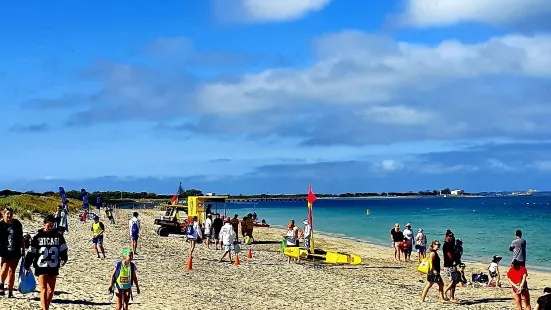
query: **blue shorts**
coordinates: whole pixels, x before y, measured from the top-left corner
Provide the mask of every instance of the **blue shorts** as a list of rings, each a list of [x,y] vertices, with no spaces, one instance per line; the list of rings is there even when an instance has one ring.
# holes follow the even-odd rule
[[[131,235],[131,240],[133,241],[137,241],[139,239],[139,235]]]
[[[103,244],[103,239],[105,238],[101,237],[96,237],[98,238],[92,238],[92,243],[97,244]]]
[[[426,252],[426,246],[418,246],[420,247],[416,250],[419,254],[420,253]]]

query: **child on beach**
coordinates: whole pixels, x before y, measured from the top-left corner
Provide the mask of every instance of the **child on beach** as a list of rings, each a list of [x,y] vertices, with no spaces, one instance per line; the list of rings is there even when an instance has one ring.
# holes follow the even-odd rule
[[[25,256],[25,245],[22,225],[20,221],[14,218],[14,210],[11,208],[4,208],[3,217],[0,221],[0,256],[1,260],[0,264],[1,268],[1,272],[0,295],[5,295],[4,283],[7,279],[8,289],[8,298],[13,298],[13,292],[16,270],[20,259]]]
[[[411,258],[412,246],[408,239],[406,238],[404,238],[402,242],[399,245],[400,250],[404,255],[404,261],[409,262],[411,262]]]
[[[524,261],[520,262],[515,259],[512,263],[510,268],[507,274],[508,281],[512,287],[513,293],[512,291],[513,298],[518,309],[522,309],[521,302],[524,298],[524,303],[525,309],[530,309],[530,296],[527,281],[527,269],[522,265]]]
[[[198,217],[194,215],[192,223],[189,224],[186,230],[187,239],[190,244],[190,249],[189,256],[192,257],[196,246],[196,243],[200,243],[201,239],[202,239],[201,228],[199,224],[198,223]]]
[[[101,251],[103,258],[106,258],[105,253],[104,247],[103,246],[104,234],[105,228],[103,223],[99,221],[99,216],[95,215],[97,216],[94,216],[94,223],[93,223],[91,228],[92,234],[92,241],[95,253],[97,254],[97,258],[101,258],[99,252]]]
[[[30,248],[25,259],[25,271],[28,276],[32,264],[34,268],[36,277],[38,276],[40,291],[41,310],[48,310],[52,301],[56,284],[57,277],[59,273],[59,268],[65,265],[68,259],[68,248],[64,238],[58,231],[53,229],[55,221],[54,215],[49,215],[44,219],[43,226],[32,239]]]
[[[498,265],[502,258],[502,257],[495,255],[494,255],[492,259],[492,261],[488,267],[489,274],[490,276],[490,280],[488,284],[488,286],[494,286],[501,287],[499,266]]]
[[[418,255],[418,262],[420,263],[422,259],[426,258],[426,248],[427,238],[425,234],[424,233],[422,228],[419,228],[416,236],[415,239],[416,244],[415,247],[417,251]]]
[[[136,265],[132,262],[133,256],[132,249],[126,248],[122,251],[122,258],[115,266],[111,275],[111,282],[109,288],[109,293],[116,295],[116,310],[128,310],[128,306],[132,293],[132,285],[136,285],[136,293],[140,295],[140,290],[136,273]]]

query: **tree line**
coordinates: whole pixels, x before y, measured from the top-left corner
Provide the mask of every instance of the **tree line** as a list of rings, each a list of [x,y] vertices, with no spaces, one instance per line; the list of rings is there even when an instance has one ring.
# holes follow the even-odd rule
[[[149,192],[103,191],[87,192],[90,205],[95,205],[97,197],[100,196],[101,201],[106,203],[132,201],[138,199],[164,199],[169,200],[175,195],[165,195]],[[315,193],[318,198],[341,198],[364,197],[387,197],[428,196],[451,195],[451,190],[447,188],[440,190],[428,190],[416,192],[384,192],[380,193],[370,192],[362,192],[334,194]],[[307,194],[290,194],[286,195],[278,194],[241,194],[237,195],[227,195],[232,199],[254,199],[277,198],[292,198],[301,199],[306,198]],[[31,191],[23,192],[13,191],[7,189],[0,191],[0,196],[9,196],[25,194],[33,196],[51,196],[59,197],[59,193],[54,191],[38,192]],[[192,189],[184,190],[180,185],[178,192],[178,199],[185,199],[189,196],[203,196],[202,190]],[[65,192],[68,199],[78,200],[82,200],[82,196],[80,190],[70,190]],[[465,195],[469,195],[467,192]]]

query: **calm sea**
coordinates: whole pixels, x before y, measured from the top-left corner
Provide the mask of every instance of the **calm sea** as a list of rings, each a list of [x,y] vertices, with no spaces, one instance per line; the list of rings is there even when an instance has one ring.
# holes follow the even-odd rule
[[[457,238],[464,239],[464,260],[488,262],[494,254],[504,257],[504,262],[511,260],[511,254],[508,250],[516,229],[521,229],[527,242],[527,265],[547,271],[551,270],[550,250],[547,246],[548,234],[551,230],[551,196],[526,196],[522,197],[447,198],[413,198],[399,199],[395,198],[353,199],[318,199],[314,204],[314,230],[320,232],[342,237],[351,238],[390,247],[389,231],[397,221],[403,229],[406,223],[411,223],[414,231],[422,227],[429,240],[437,239],[442,240],[446,230],[451,229]],[[300,224],[307,216],[306,202],[261,202],[256,204],[250,203],[235,203],[226,205],[232,213],[244,214],[255,211],[260,219],[265,219],[271,225],[286,225],[291,218]]]

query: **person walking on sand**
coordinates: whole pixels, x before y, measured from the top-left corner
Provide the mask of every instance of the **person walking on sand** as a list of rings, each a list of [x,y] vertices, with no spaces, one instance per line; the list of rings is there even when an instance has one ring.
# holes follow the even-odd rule
[[[222,248],[222,245],[220,241],[220,237],[219,235],[222,227],[224,223],[223,219],[220,218],[220,214],[217,213],[214,220],[213,221],[212,227],[214,240],[215,245],[215,249],[218,250],[220,244],[220,248]]]
[[[94,251],[97,255],[97,258],[100,258],[100,253],[99,255],[100,249],[104,259],[105,258],[106,258],[103,244],[105,227],[103,223],[99,221],[99,216],[95,215],[97,216],[94,216],[94,223],[93,223],[91,228],[92,234],[92,241],[94,249]]]
[[[222,241],[222,245],[224,252],[224,253],[218,262],[222,262],[226,255],[230,255],[229,256],[230,263],[232,263],[231,251],[234,246],[234,243],[236,240],[237,235],[231,224],[231,220],[227,217],[224,221],[225,223],[220,232],[220,237]]]
[[[30,248],[25,258],[25,271],[28,276],[32,264],[34,268],[36,277],[38,276],[40,292],[41,310],[48,310],[52,301],[56,284],[57,277],[59,273],[59,269],[65,265],[68,259],[68,248],[63,235],[60,235],[53,227],[55,220],[53,216],[49,215],[43,220],[43,226],[31,240]]]
[[[55,227],[60,234],[63,234],[69,230],[67,230],[68,226],[68,213],[66,207],[63,205],[58,205],[57,210],[54,216],[56,220]]]
[[[211,214],[208,214],[207,218],[205,219],[204,226],[204,234],[205,244],[207,249],[210,248],[210,243],[212,227],[212,218]]]
[[[437,252],[440,246],[440,242],[438,240],[434,240],[430,245],[429,250],[429,257],[431,261],[432,268],[427,275],[427,283],[424,288],[421,297],[420,304],[423,304],[428,293],[430,289],[434,284],[438,285],[440,301],[445,302],[449,300],[444,294],[444,284],[440,274],[441,270],[440,262],[440,258]]]
[[[524,305],[526,310],[531,310],[530,300],[530,296],[527,281],[527,269],[520,262],[515,259],[512,263],[510,268],[507,274],[508,282],[511,284],[513,292],[512,293],[514,300],[516,306],[518,310],[522,310],[521,300],[524,299]]]
[[[526,257],[526,242],[522,237],[522,231],[520,230],[516,230],[515,234],[515,238],[512,242],[509,248],[509,251],[513,252],[513,261],[515,260],[522,266],[527,266],[525,265]]]
[[[402,241],[399,245],[399,247],[401,251],[404,255],[404,261],[407,262],[411,262],[411,258],[412,246],[410,242],[409,242],[407,238],[404,238],[403,243]]]
[[[248,217],[246,216],[244,216],[241,221],[241,234],[243,238],[245,238],[247,234],[247,227]]]
[[[253,232],[254,228],[254,219],[252,218],[252,214],[248,214],[247,218],[246,227],[246,236],[250,237],[254,242]]]
[[[444,269],[446,276],[446,278],[450,281],[447,285],[445,289],[445,296],[447,297],[448,292],[450,292],[450,301],[455,302],[459,302],[455,297],[455,292],[457,284],[461,281],[461,274],[457,270],[457,260],[455,254],[455,249],[454,236],[452,232],[448,231],[445,237],[445,241],[443,246],[444,264]]]
[[[420,263],[422,259],[426,258],[426,248],[427,238],[425,234],[424,233],[422,228],[419,228],[416,236],[415,239],[416,244],[415,247],[418,254],[418,262]]]
[[[543,292],[543,295],[541,296],[537,299],[536,310],[551,310],[551,289],[550,287],[546,287]]]
[[[131,244],[131,248],[134,255],[137,255],[137,249],[140,231],[141,229],[141,224],[139,219],[138,218],[139,215],[138,212],[133,212],[133,216],[129,221],[129,227]]]
[[[189,256],[193,258],[193,253],[195,249],[197,243],[202,239],[201,228],[199,224],[198,223],[198,217],[194,215],[192,223],[189,224],[187,228],[186,233],[187,239],[190,244],[190,249]]]
[[[402,232],[400,231],[400,227],[398,223],[397,222],[392,230],[391,228],[390,234],[390,238],[392,242],[392,246],[394,249],[394,257],[396,261],[401,261],[401,251],[399,247],[399,243],[403,242],[404,236]]]
[[[7,279],[8,291],[8,298],[13,298],[13,291],[15,279],[15,274],[20,258],[25,256],[25,245],[22,225],[20,221],[14,218],[14,210],[11,208],[4,208],[3,217],[0,223],[0,260],[1,271],[0,296],[6,295],[4,285]]]
[[[501,277],[498,265],[502,258],[501,256],[494,255],[491,262],[488,267],[490,278],[488,285],[488,286],[492,286],[501,287],[500,278]]]
[[[135,265],[132,261],[133,257],[132,249],[126,248],[122,251],[122,259],[117,262],[111,274],[111,280],[108,292],[116,296],[116,303],[115,310],[128,310],[129,304],[132,294],[132,286],[136,285],[136,293],[140,295],[140,290]]]

